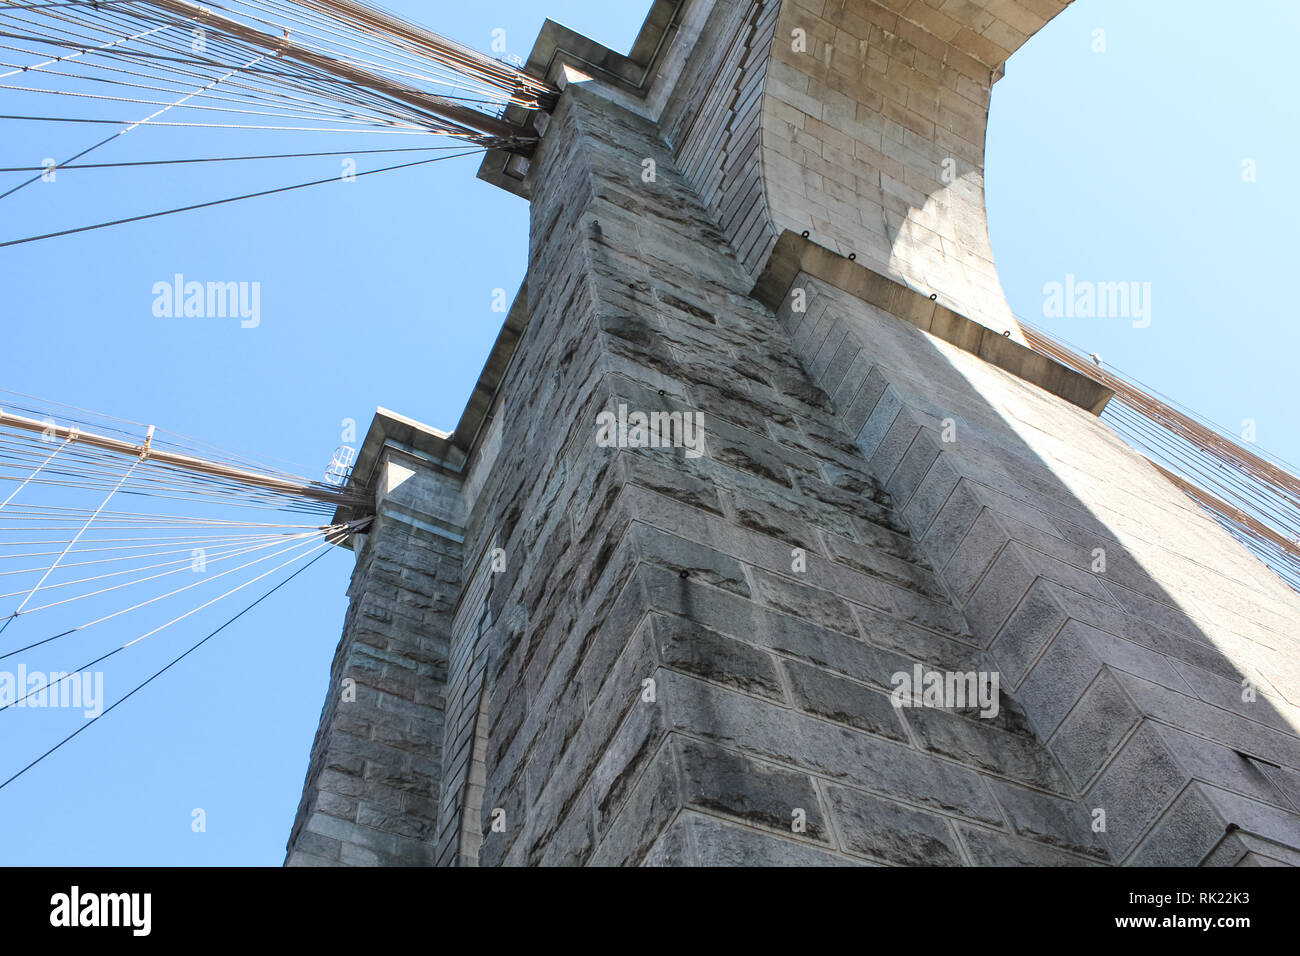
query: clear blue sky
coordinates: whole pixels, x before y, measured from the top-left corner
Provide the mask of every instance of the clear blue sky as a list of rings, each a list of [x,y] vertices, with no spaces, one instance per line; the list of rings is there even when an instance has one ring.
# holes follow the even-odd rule
[[[1300,465],[1300,433],[1295,418],[1297,387],[1294,366],[1300,338],[1288,285],[1295,273],[1295,246],[1290,227],[1300,209],[1293,160],[1300,145],[1300,123],[1285,65],[1293,61],[1289,38],[1300,23],[1300,4],[1282,0],[1246,0],[1228,5],[1201,0],[1078,0],[1013,57],[992,98],[986,165],[986,187],[992,245],[1004,288],[1015,312],[1240,435],[1242,419],[1255,419],[1259,446]],[[1043,318],[1043,285],[1069,274],[1085,280],[1151,282],[1152,325],[1139,330],[1123,319]],[[1257,182],[1242,182],[1244,159],[1255,160]],[[1095,29],[1105,30],[1106,53],[1091,52]]]
[[[0,251],[3,385],[319,470],[340,441],[340,421],[353,417],[362,432],[379,404],[442,428],[453,428],[502,320],[490,307],[493,288],[516,292],[526,265],[527,211],[523,201],[475,180],[477,157]],[[1296,193],[1288,161],[1298,150],[1285,44],[1300,25],[1300,8],[1280,0],[1237,4],[1231,17],[1207,0],[1080,0],[1013,59],[993,98],[987,180],[993,247],[1013,309],[1208,416],[1231,426],[1253,416],[1263,447],[1300,461],[1300,437],[1293,422],[1297,331],[1286,310]],[[350,554],[338,551],[0,795],[0,862],[36,864],[279,864],[296,807],[346,602]],[[149,173],[69,172],[0,202],[0,239],[338,174],[337,159]],[[585,0],[435,4],[388,0],[386,6],[484,50],[502,27],[511,53],[526,56],[546,14],[619,50],[628,50],[649,2],[597,3]],[[1042,319],[1042,286],[1069,273],[1094,281],[1149,280],[1154,290],[1152,327],[1138,330],[1119,320]],[[262,325],[156,319],[151,288],[179,272],[196,279],[261,282]],[[233,132],[184,135],[141,128],[128,158],[337,148],[334,140]],[[0,165],[21,165],[74,152],[88,141],[86,130],[0,122]],[[237,609],[234,603],[105,668],[110,700]],[[70,730],[26,721],[0,727],[0,769],[7,775]],[[133,636],[129,623],[95,639],[97,648]],[[1258,183],[1241,183],[1241,160],[1256,159]],[[1092,30],[1106,29],[1107,53],[1091,53]],[[191,833],[191,810],[206,810],[207,832]],[[357,149],[392,143],[358,134]]]

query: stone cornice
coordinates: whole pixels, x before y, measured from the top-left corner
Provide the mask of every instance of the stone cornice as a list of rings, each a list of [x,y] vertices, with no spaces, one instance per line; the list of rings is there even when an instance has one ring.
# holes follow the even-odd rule
[[[801,272],[829,284],[1098,416],[1115,393],[1109,388],[1020,343],[937,303],[923,294],[836,253],[788,229],[781,234],[751,294],[773,310],[778,310]]]

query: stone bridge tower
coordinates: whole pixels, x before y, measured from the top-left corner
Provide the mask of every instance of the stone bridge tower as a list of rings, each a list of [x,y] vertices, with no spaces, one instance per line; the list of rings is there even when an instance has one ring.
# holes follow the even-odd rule
[[[456,430],[447,434],[381,409],[360,452],[353,483],[373,492],[376,521],[356,549],[351,601],[288,855],[288,864],[1250,864],[1300,861],[1300,659],[1295,652],[1300,599],[1097,419],[1109,392],[1028,348],[1000,288],[987,235],[981,178],[990,91],[1008,57],[1066,5],[1060,0],[656,0],[630,54],[620,55],[548,21],[528,68],[565,89],[531,160],[490,153],[479,175],[531,203],[529,272]],[[999,675],[998,707],[895,707],[896,675]],[[661,413],[648,448],[635,416]],[[627,421],[604,437],[597,422]]]

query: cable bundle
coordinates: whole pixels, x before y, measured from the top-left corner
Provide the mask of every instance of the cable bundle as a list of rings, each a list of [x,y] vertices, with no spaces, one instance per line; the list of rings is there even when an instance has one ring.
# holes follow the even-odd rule
[[[1101,417],[1124,440],[1147,457],[1166,476],[1293,588],[1300,592],[1300,482],[1289,465],[1264,453],[1248,450],[1229,436],[1227,430],[1111,371],[1102,368],[1021,320],[1028,343],[1035,349],[1112,389],[1116,393]]]
[[[0,166],[0,174],[24,174],[8,186],[0,180],[0,201],[57,172],[381,154],[430,154],[355,174],[361,176],[421,166],[490,149],[528,152],[538,139],[521,115],[553,105],[555,90],[516,68],[357,0],[229,0],[201,5],[187,0],[0,0],[0,121],[84,126],[91,131],[84,146],[36,166],[13,162]],[[277,137],[322,134],[338,140],[338,149],[260,151],[242,155],[101,158],[138,139],[135,130],[157,128],[176,134],[241,130]],[[340,181],[332,176],[84,226],[8,239],[1,248]],[[371,147],[361,137],[416,137],[411,146]],[[423,145],[429,136],[460,141],[456,146]]]
[[[109,621],[130,629],[126,639],[72,671],[54,671],[0,701],[0,723],[11,708],[35,706],[80,674],[250,588],[271,586],[263,595],[143,683],[147,684],[337,545],[366,528],[371,519],[335,520],[336,509],[364,510],[365,495],[299,477],[283,463],[269,463],[156,428],[0,389],[0,668],[7,672],[14,662],[24,674],[32,651],[45,655],[71,641],[95,640]],[[86,728],[86,724],[0,783],[2,788]],[[104,714],[145,685],[141,684],[112,704]],[[275,584],[278,572],[297,567]]]

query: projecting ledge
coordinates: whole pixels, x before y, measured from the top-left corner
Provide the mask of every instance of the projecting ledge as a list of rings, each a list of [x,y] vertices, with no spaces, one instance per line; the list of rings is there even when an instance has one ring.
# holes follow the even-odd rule
[[[814,277],[891,314],[1006,371],[1099,416],[1112,396],[1113,390],[1016,341],[935,302],[922,294],[789,230],[782,232],[751,294],[772,309],[777,311],[801,273]]]
[[[576,70],[607,86],[618,103],[635,110],[633,104],[644,98],[666,51],[676,34],[676,21],[684,0],[655,0],[630,52],[621,54],[555,21],[547,19],[523,68],[526,73],[562,88],[566,85],[564,71],[566,67]],[[529,200],[526,182],[528,158],[497,149],[488,151],[477,174],[477,178]],[[531,121],[544,134],[545,119],[540,116],[529,117],[529,111],[512,104],[503,115],[508,120],[524,127]]]
[[[347,489],[368,495],[375,504],[392,497],[401,473],[429,472],[439,480],[453,482],[458,489],[465,453],[453,444],[452,435],[381,407],[377,409],[352,469]],[[332,519],[336,524],[374,513],[374,507],[367,510],[356,508],[339,508]],[[436,511],[448,511],[446,517],[455,518],[445,504]],[[350,538],[343,546],[352,547]]]

